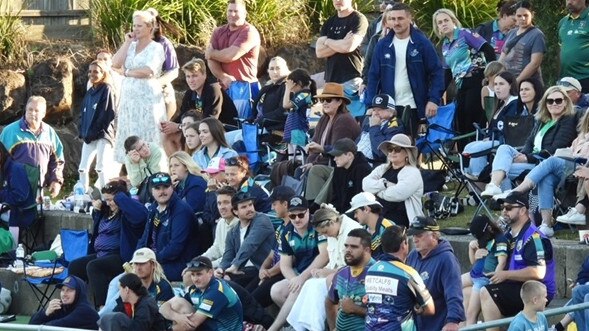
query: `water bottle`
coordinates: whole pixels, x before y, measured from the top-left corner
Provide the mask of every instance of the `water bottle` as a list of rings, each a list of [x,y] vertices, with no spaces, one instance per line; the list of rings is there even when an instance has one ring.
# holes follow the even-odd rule
[[[85,192],[84,191],[84,187],[80,181],[79,181],[75,184],[74,189],[74,198],[75,206],[74,211],[78,212],[79,210],[84,208],[84,196]]]
[[[23,260],[25,256],[25,250],[23,244],[21,244],[23,243],[19,244],[16,250],[16,259],[14,262],[14,267],[18,268],[22,268],[23,266]]]

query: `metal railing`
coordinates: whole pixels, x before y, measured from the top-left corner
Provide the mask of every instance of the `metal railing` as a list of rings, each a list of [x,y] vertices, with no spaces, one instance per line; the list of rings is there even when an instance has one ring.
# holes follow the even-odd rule
[[[507,318],[486,322],[478,324],[471,325],[460,329],[462,331],[472,331],[485,330],[489,328],[494,328],[510,324],[514,317]],[[565,314],[574,311],[580,310],[589,309],[589,302],[586,302],[578,304],[550,309],[543,312],[546,317],[551,316]]]
[[[71,328],[61,327],[42,325],[30,325],[24,324],[4,323],[0,323],[0,330],[15,330],[15,331],[19,330],[38,331],[88,331],[84,329]]]

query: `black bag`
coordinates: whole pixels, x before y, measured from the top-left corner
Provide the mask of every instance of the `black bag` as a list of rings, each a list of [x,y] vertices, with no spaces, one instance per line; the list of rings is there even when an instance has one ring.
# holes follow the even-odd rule
[[[150,180],[152,176],[152,173],[149,168],[145,168],[147,173],[148,171],[149,175],[145,177],[138,187],[138,191],[137,193],[139,201],[144,204],[147,203],[151,203],[154,201],[153,197],[151,193],[151,189]]]
[[[437,192],[430,192],[425,194],[426,199],[423,205],[427,216],[431,217],[437,220],[439,220],[454,216],[464,211],[464,207],[461,202],[459,198],[452,196],[446,196]]]
[[[533,115],[526,115],[528,116],[510,117],[506,118],[504,122],[504,127],[503,132],[506,144],[515,147],[519,147],[524,145],[528,137],[533,130],[535,123],[535,119]]]

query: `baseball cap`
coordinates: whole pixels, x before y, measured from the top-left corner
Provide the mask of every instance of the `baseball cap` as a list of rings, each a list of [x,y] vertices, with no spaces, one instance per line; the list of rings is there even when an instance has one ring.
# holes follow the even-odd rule
[[[407,234],[412,235],[419,234],[428,231],[439,231],[440,229],[438,224],[433,218],[429,217],[421,216],[417,216],[411,224],[408,230]]]
[[[149,248],[145,247],[139,249],[135,251],[131,260],[130,263],[145,263],[151,261],[157,261],[155,253]]]
[[[566,92],[570,91],[574,89],[580,92],[582,91],[582,87],[579,81],[576,79],[572,77],[564,77],[557,81],[557,85],[563,87]]]
[[[209,174],[217,174],[217,173],[225,171],[226,162],[224,158],[220,157],[213,157],[209,162],[206,169],[205,169],[201,172],[205,172]]]
[[[283,185],[278,186],[274,187],[270,196],[270,201],[274,202],[275,201],[291,201],[289,200],[297,194],[295,192],[291,187]]]
[[[360,192],[353,197],[350,203],[351,207],[350,209],[349,209],[345,212],[346,214],[354,212],[356,209],[367,206],[374,205],[378,205],[382,207],[381,203],[377,201],[376,197],[371,193],[369,192]]]
[[[327,153],[333,156],[339,156],[345,153],[346,153],[350,152],[355,154],[357,151],[357,146],[356,144],[352,139],[348,138],[344,138],[337,140],[332,146],[332,150]]]
[[[386,109],[395,109],[395,101],[392,97],[387,94],[378,94],[373,98],[371,107],[374,107]]]
[[[75,278],[77,277],[69,276],[65,278],[64,281],[56,285],[56,287],[60,289],[64,286],[65,286],[72,289],[76,289],[78,284],[78,280]]]
[[[161,172],[160,172],[153,174],[150,178],[150,183],[153,189],[154,188],[161,186],[170,186],[172,185],[171,176],[167,173]]]
[[[186,270],[189,271],[196,271],[204,269],[213,269],[213,266],[211,260],[207,257],[203,256],[194,257],[191,261],[186,264]]]
[[[512,191],[508,196],[503,199],[499,199],[497,200],[499,204],[505,204],[503,203],[514,204],[519,205],[524,207],[529,208],[529,203],[528,194],[515,191]]]
[[[241,192],[238,192],[233,196],[231,201],[232,205],[233,206],[237,206],[239,203],[251,200],[255,200],[256,198],[248,193],[249,192],[245,192],[239,191]]]
[[[297,210],[307,210],[308,208],[308,203],[307,201],[304,197],[300,196],[295,196],[290,199],[288,206],[288,210],[289,212]]]

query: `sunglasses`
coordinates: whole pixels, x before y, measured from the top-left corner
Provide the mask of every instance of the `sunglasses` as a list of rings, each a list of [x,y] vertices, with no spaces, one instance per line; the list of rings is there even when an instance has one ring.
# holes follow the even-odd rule
[[[210,266],[206,263],[202,261],[190,261],[192,262],[188,262],[186,265],[187,268],[210,268]]]
[[[169,184],[170,181],[170,177],[168,176],[159,175],[151,179],[151,181],[153,184],[164,183]]]
[[[552,105],[554,104],[559,105],[563,103],[564,99],[562,98],[556,98],[554,99],[548,98],[547,97],[546,102],[548,105]]]
[[[398,146],[392,146],[388,148],[387,147],[387,152],[390,153],[392,152],[397,153],[401,153],[399,152],[403,151],[403,148]]]
[[[235,157],[231,157],[225,161],[227,167],[228,166],[235,166],[242,167],[242,162],[239,158]]]
[[[577,87],[569,82],[567,81],[559,80],[557,83],[557,85],[565,87],[571,87],[575,89],[577,89]]]
[[[508,211],[508,212],[515,208],[521,208],[524,206],[518,205],[503,205],[502,208],[504,210]]]
[[[289,214],[288,216],[290,219],[295,220],[296,218],[303,219],[305,216],[307,212],[305,211],[306,212],[295,214]]]
[[[318,100],[322,103],[327,102],[325,103],[330,103],[334,100],[336,99],[334,98],[322,98],[324,99],[320,99]]]

